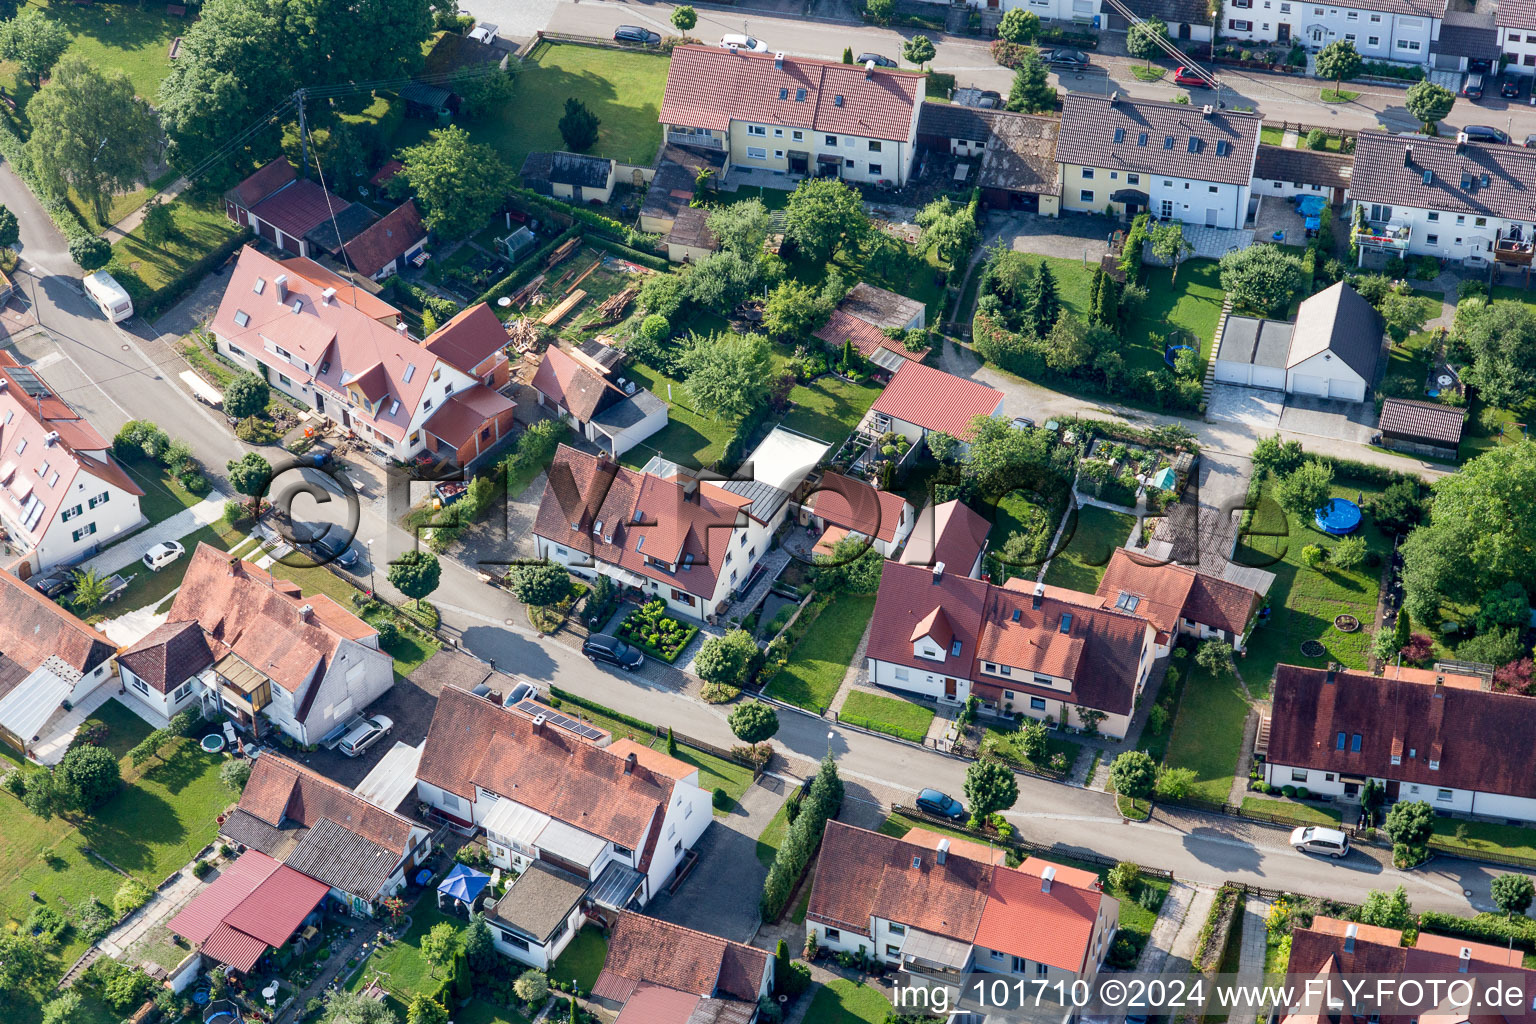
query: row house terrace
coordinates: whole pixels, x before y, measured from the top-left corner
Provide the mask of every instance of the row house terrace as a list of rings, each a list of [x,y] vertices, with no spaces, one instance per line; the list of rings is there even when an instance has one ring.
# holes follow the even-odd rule
[[[701,45],[674,48],[659,117],[669,144],[723,152],[726,176],[736,167],[788,178],[827,177],[870,183],[885,181],[904,187],[914,169],[918,116],[925,93],[925,76],[911,72]]]
[[[440,695],[417,770],[417,794],[438,816],[465,829],[485,829],[493,864],[522,874],[492,915],[498,949],[515,960],[541,967],[556,958],[586,916],[601,918],[626,907],[641,908],[655,896],[685,861],[712,818],[709,794],[698,787],[695,768],[633,745],[599,746],[607,734],[569,728],[547,713],[527,715],[450,685]]]
[[[462,463],[478,458],[511,432],[515,405],[484,382],[497,379],[495,351],[505,346],[505,338],[490,331],[482,316],[456,318],[443,328],[476,336],[473,352],[460,358],[463,367],[438,354],[448,347],[440,345],[415,343],[398,317],[393,330],[372,310],[342,301],[340,277],[324,284],[326,271],[310,262],[307,277],[247,246],[242,252],[211,326],[219,353],[264,375],[273,386],[368,443],[380,456],[406,462],[425,450]]]

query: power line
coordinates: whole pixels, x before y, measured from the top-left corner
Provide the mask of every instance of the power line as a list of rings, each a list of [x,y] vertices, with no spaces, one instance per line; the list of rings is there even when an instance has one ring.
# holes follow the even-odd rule
[[[1184,67],[1202,80],[1209,87],[1218,91],[1219,98],[1220,83],[1217,78],[1171,42],[1165,33],[1148,33],[1155,44],[1167,54],[1181,62]],[[1103,0],[1118,14],[1126,19],[1133,28],[1146,23],[1144,19],[1132,12],[1119,0]]]

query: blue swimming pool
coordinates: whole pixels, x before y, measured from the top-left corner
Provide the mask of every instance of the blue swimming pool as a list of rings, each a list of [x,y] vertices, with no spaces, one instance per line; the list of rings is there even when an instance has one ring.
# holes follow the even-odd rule
[[[1319,529],[1333,536],[1346,536],[1359,528],[1362,520],[1361,509],[1355,502],[1341,498],[1330,499],[1329,504],[1315,513],[1315,523]]]

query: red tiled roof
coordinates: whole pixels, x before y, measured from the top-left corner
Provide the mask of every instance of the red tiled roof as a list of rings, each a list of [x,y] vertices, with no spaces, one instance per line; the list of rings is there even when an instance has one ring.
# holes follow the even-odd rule
[[[863,481],[830,472],[823,475],[815,490],[806,496],[806,503],[818,517],[829,523],[866,536],[888,542],[893,540],[904,516],[910,507],[904,498],[894,492],[877,490]]]
[[[931,569],[887,560],[884,565],[868,642],[867,656],[876,660],[969,679],[989,586],[982,581],[946,571],[936,582]],[[948,621],[952,641],[958,640],[961,647],[959,655],[951,655],[948,644],[943,648],[944,658],[940,661],[915,657],[912,636],[940,610]]]
[[[685,779],[696,774],[699,769],[693,765],[626,737],[612,741],[606,749],[621,758],[633,753],[639,762],[658,775],[675,780]]]
[[[966,439],[972,433],[971,422],[976,416],[991,416],[1000,410],[1003,393],[982,383],[955,376],[917,362],[908,361],[902,364],[872,406],[873,410],[929,430],[937,430]]]
[[[330,193],[315,181],[308,179],[296,179],[251,207],[251,213],[281,230],[284,234],[294,238],[300,238],[320,224],[351,205],[348,201]]]
[[[381,186],[386,184],[404,167],[403,162],[397,159],[389,159],[381,167],[369,180],[370,184],[374,186]]]
[[[118,664],[161,693],[170,693],[191,677],[212,665],[214,660],[200,625],[194,620],[165,622],[118,655]]]
[[[1536,777],[1531,772],[1527,738],[1536,732],[1536,698],[1457,685],[1435,686],[1433,672],[1394,673],[1399,678],[1379,677],[1357,671],[1337,671],[1331,683],[1326,669],[1279,665],[1274,678],[1269,763],[1381,778],[1439,788],[1451,788],[1536,798]],[[1351,751],[1355,733],[1362,735],[1361,751]],[[1338,750],[1338,733],[1346,734],[1345,750]],[[1401,764],[1390,763],[1394,752],[1401,757]]]
[[[656,985],[640,984],[635,987],[616,1019],[615,1024],[688,1024],[700,1000],[699,995]]]
[[[866,76],[865,67],[783,55],[781,67],[777,67],[775,54],[737,52],[703,44],[674,48],[659,118],[662,123],[725,130],[733,119],[883,140],[905,141],[911,138],[924,91],[924,77],[914,73],[878,68]]]
[[[0,569],[0,653],[5,660],[21,666],[29,674],[50,657],[56,657],[81,673],[89,673],[111,657],[116,649],[105,637],[62,607],[49,600],[8,571]]]
[[[953,642],[956,632],[952,623],[942,607],[936,606],[931,612],[914,626],[908,641],[914,643],[925,637],[931,638],[942,650],[948,650]]]
[[[468,374],[474,374],[480,364],[503,349],[508,343],[506,329],[487,302],[481,302],[469,307],[457,314],[424,341],[423,346],[440,358]]]
[[[590,370],[556,346],[551,346],[546,352],[530,383],[533,388],[543,394],[547,400],[560,404],[581,422],[587,422],[599,411],[605,399],[621,398],[622,394],[604,378]]]
[[[1076,884],[1057,874],[1045,892],[1044,872],[1057,867],[1034,857],[1019,870],[994,870],[988,896],[974,941],[977,945],[1077,973],[1083,969],[1104,895],[1094,886]]]
[[[554,728],[536,728],[532,721],[451,685],[444,689],[437,704],[417,772],[418,779],[472,801],[476,785],[610,841],[637,851],[654,844],[674,782],[639,763],[626,774],[624,759]]]
[[[1444,445],[1454,446],[1460,443],[1466,414],[1464,410],[1436,403],[1390,397],[1383,402],[1378,426],[1382,433]]]
[[[910,360],[919,361],[930,351],[926,347],[915,352],[907,349],[904,344],[889,337],[878,327],[841,308],[833,310],[826,323],[815,332],[814,336],[832,346],[840,348],[845,340],[851,340],[856,350],[868,359],[879,349],[886,349]]]
[[[955,499],[936,506],[931,503],[923,509],[902,550],[900,561],[905,564],[934,567],[942,564],[948,571],[965,575],[970,573],[984,547],[991,525],[986,519],[959,500]]]
[[[264,853],[250,849],[222,871],[219,877],[195,896],[168,924],[171,931],[202,947],[203,953],[240,971],[249,971],[269,946],[281,946],[329,892],[329,886],[282,865]]]
[[[394,327],[400,312],[392,305],[360,286],[334,273],[320,264],[306,257],[294,257],[284,258],[280,262],[285,271],[297,274],[316,286],[321,291],[327,288],[335,288],[337,301],[345,305],[350,305],[374,319]]]
[[[413,825],[407,819],[373,805],[349,789],[281,755],[270,753],[256,760],[239,804],[241,809],[277,828],[286,819],[310,829],[324,817],[399,856],[403,856],[409,846]]]
[[[1149,620],[1161,631],[1177,631],[1180,619],[1184,618],[1235,634],[1242,634],[1262,601],[1262,596],[1239,585],[1198,571],[1191,567],[1153,560],[1116,547],[1096,592],[1108,607],[1118,607],[1123,595],[1137,599],[1133,612]]]
[[[929,849],[937,850],[940,843],[948,842],[947,849],[959,856],[994,865],[1006,864],[1007,852],[1004,847],[992,847],[979,842],[949,836],[920,827],[913,827],[902,837],[906,843],[923,846]]]
[[[284,265],[247,246],[242,251],[211,326],[216,335],[280,372],[304,378],[304,369],[266,350],[267,340],[286,349],[316,368],[307,379],[332,396],[349,396],[343,381],[379,365],[388,381],[385,395],[372,416],[358,408],[352,418],[397,441],[402,439],[439,361],[436,356],[358,307],[343,303],[339,294],[327,303],[323,296],[324,287],[311,282],[307,276],[288,274],[286,298],[278,300],[274,280],[286,271]],[[243,327],[235,321],[237,313],[249,318]],[[258,281],[263,282],[260,294],[254,290]],[[297,314],[291,310],[296,301],[301,307]]]
[[[235,559],[233,570],[229,555],[209,545],[200,543],[190,557],[183,582],[170,612],[170,621],[196,620],[201,626],[216,657],[230,651],[292,693],[333,658],[343,640],[375,635],[377,631],[339,609],[329,609],[325,618],[313,613],[307,620],[301,613],[303,605],[320,606],[289,591],[269,586],[270,574],[252,564]],[[344,614],[353,620],[351,629],[342,632],[329,622]]]
[[[477,384],[472,388],[452,394],[425,424],[425,429],[456,449],[469,441],[488,423],[516,408],[514,401],[483,385]]]
[[[756,1000],[768,967],[768,952],[629,911],[620,911],[611,931],[603,971],[609,975],[702,996]]]
[[[279,156],[256,171],[234,187],[230,192],[231,198],[236,199],[240,205],[249,209],[296,179],[296,170],[285,156]]]
[[[414,200],[407,200],[402,204],[346,243],[342,250],[356,272],[370,278],[427,236]]]

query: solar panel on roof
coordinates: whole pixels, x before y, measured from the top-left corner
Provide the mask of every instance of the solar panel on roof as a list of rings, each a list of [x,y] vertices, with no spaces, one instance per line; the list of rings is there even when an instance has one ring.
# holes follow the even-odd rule
[[[530,700],[526,700],[518,704],[518,710],[534,716],[543,716],[546,721],[555,726],[566,730],[586,739],[596,739],[604,735],[601,731],[570,718],[558,712],[553,711],[538,703]]]
[[[32,397],[47,396],[50,392],[37,376],[33,370],[26,366],[7,367],[7,372],[16,386]]]

